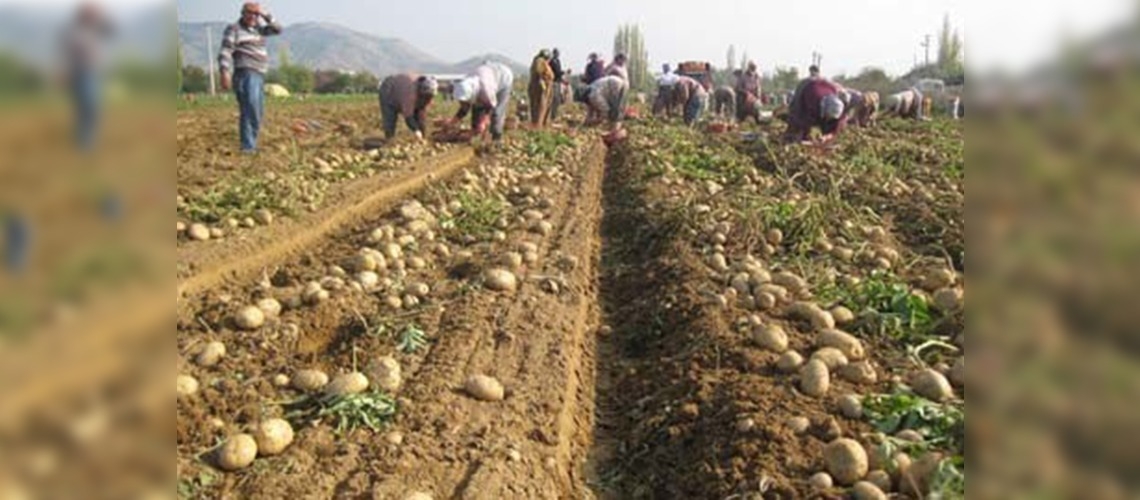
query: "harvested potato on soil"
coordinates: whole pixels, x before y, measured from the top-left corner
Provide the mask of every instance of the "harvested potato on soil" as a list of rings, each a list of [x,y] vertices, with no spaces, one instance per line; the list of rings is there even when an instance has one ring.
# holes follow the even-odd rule
[[[321,370],[301,370],[294,374],[292,381],[293,388],[305,392],[315,392],[325,387],[329,382],[329,376]]]
[[[788,335],[781,326],[774,324],[769,324],[753,328],[753,341],[762,348],[777,353],[784,353],[788,348]]]
[[[242,469],[252,464],[256,457],[258,452],[257,444],[254,438],[248,434],[238,434],[231,437],[217,449],[216,460],[219,467],[224,470],[229,471],[234,471]]]
[[[890,492],[893,488],[892,483],[892,479],[889,473],[883,470],[873,470],[866,475],[866,481],[876,486],[884,492]]]
[[[278,418],[263,421],[259,424],[253,434],[255,440],[257,445],[257,451],[260,455],[267,456],[277,455],[284,451],[294,440],[294,432],[292,426],[285,420]]]
[[[829,311],[837,326],[847,325],[855,320],[855,315],[851,310],[843,306],[835,306]],[[829,328],[835,328],[833,326]]]
[[[801,367],[804,362],[802,355],[795,351],[787,351],[777,361],[777,369],[782,372],[786,373],[790,373],[794,372]]]
[[[217,365],[226,356],[226,346],[222,342],[212,341],[202,347],[195,359],[196,364],[205,367],[211,367]]]
[[[282,306],[280,302],[273,298],[263,298],[257,302],[257,306],[264,314],[266,318],[278,318],[282,310]]]
[[[196,378],[189,375],[178,375],[176,382],[176,392],[177,396],[182,397],[192,396],[198,392],[199,388],[199,383]]]
[[[484,275],[485,284],[487,288],[493,291],[510,292],[517,290],[518,286],[518,278],[512,273],[504,269],[490,269]]]
[[[331,396],[343,396],[362,393],[369,387],[369,381],[365,375],[359,372],[352,372],[336,376],[324,389],[324,393]]]
[[[803,393],[809,396],[816,397],[821,397],[828,392],[830,385],[830,374],[826,365],[821,361],[817,359],[813,359],[806,363],[800,372],[800,388]]]
[[[846,356],[849,361],[855,361],[862,360],[865,355],[863,344],[859,339],[849,333],[834,329],[828,329],[819,333],[816,339],[817,346],[821,347],[833,347],[839,350]]]
[[[832,488],[834,484],[833,478],[827,472],[820,472],[811,476],[809,483],[813,489],[820,490],[826,490]]]
[[[868,361],[859,361],[840,367],[838,373],[839,377],[849,382],[862,385],[868,385],[876,383],[878,379],[877,373],[873,365]]]
[[[950,372],[950,380],[956,385],[961,387],[965,385],[965,379],[966,377],[964,361],[964,356],[956,360]]]
[[[371,373],[372,379],[379,388],[390,393],[398,391],[402,382],[401,367],[397,360],[389,356],[385,356],[378,359]]]
[[[812,360],[818,360],[822,362],[827,366],[829,370],[835,371],[847,365],[849,361],[842,351],[833,347],[824,347],[814,352],[811,357]]]
[[[248,331],[256,330],[265,324],[266,319],[266,315],[259,307],[250,305],[243,307],[235,313],[233,319],[236,326],[241,329]]]
[[[852,490],[852,495],[855,500],[887,500],[887,495],[876,485],[867,481],[861,481],[856,483]]]
[[[855,395],[845,395],[839,399],[838,405],[841,414],[847,418],[854,420],[861,420],[863,415],[862,397]]]
[[[910,380],[910,384],[916,393],[921,396],[936,402],[943,402],[954,398],[954,392],[949,382],[944,375],[937,371],[932,369],[926,369],[918,372],[913,375]]]
[[[493,402],[502,401],[505,395],[504,388],[500,382],[496,379],[485,375],[472,375],[465,381],[464,388],[468,394],[476,399],[484,401]]]
[[[946,288],[936,291],[933,298],[933,303],[936,308],[945,312],[951,312],[956,311],[962,307],[964,300],[964,293],[962,289],[952,288]]]
[[[839,485],[852,485],[864,477],[869,472],[868,458],[865,450],[860,443],[848,438],[840,438],[831,442],[824,448],[823,457],[827,470]]]

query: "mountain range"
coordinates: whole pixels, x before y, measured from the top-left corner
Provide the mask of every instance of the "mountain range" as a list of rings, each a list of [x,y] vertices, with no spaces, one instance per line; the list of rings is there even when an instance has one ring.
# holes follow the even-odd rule
[[[283,54],[287,54],[290,62],[314,69],[352,71],[366,71],[382,77],[399,72],[408,71],[442,74],[464,74],[470,72],[484,61],[489,60],[506,64],[517,74],[526,74],[528,67],[499,54],[477,55],[457,63],[448,63],[399,38],[385,38],[352,30],[336,24],[317,22],[305,22],[285,26],[282,35],[267,38],[273,66],[280,65]],[[205,67],[209,62],[211,52],[216,57],[220,37],[228,23],[211,22],[207,23],[179,23],[179,40],[182,48],[183,64]]]

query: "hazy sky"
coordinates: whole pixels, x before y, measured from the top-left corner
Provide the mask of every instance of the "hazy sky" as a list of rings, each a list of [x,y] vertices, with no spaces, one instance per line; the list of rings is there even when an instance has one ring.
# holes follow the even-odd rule
[[[262,3],[283,22],[328,21],[380,36],[401,38],[438,57],[452,62],[485,52],[499,52],[526,63],[538,47],[560,46],[564,61],[577,71],[590,51],[599,51],[609,58],[616,27],[623,22],[641,25],[652,64],[699,58],[723,67],[728,45],[735,44],[738,58],[745,51],[765,70],[777,65],[806,67],[814,50],[822,53],[825,73],[856,72],[866,66],[879,66],[894,74],[903,73],[923,57],[922,38],[926,33],[936,37],[945,13],[965,37],[970,67],[987,69],[996,65],[1020,69],[1055,51],[1060,35],[1080,36],[1095,33],[1122,19],[1130,7],[1127,0],[818,0],[807,1],[731,0],[573,0],[558,2],[527,0],[275,0]],[[236,18],[242,2],[230,0],[177,0],[180,21],[228,21]]]

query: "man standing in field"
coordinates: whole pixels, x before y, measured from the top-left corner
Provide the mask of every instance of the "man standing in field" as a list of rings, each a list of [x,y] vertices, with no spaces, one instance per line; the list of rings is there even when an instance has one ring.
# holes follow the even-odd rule
[[[472,130],[477,134],[482,134],[490,121],[491,137],[496,141],[501,140],[509,106],[514,76],[510,68],[500,63],[487,62],[476,69],[473,74],[466,77],[455,85],[453,92],[454,99],[460,103],[460,108],[450,122],[454,124],[461,120],[470,112],[472,116]]]
[[[426,112],[438,89],[438,82],[432,77],[406,73],[386,77],[379,88],[379,99],[385,136],[389,140],[395,135],[398,116],[402,115],[408,128],[413,132],[417,139],[423,140],[426,132]]]
[[[604,62],[597,53],[591,53],[588,57],[588,62],[582,78],[583,83],[589,85],[604,76],[605,70],[605,66]]]
[[[107,18],[96,3],[84,3],[79,8],[74,22],[70,24],[64,35],[64,47],[68,70],[68,81],[74,102],[76,121],[76,140],[80,150],[89,151],[94,147],[99,118],[100,76],[103,44],[111,36],[112,28]]]
[[[554,86],[553,86],[551,103],[549,111],[548,122],[557,119],[559,107],[565,102],[564,93],[565,95],[566,73],[562,66],[559,49],[555,47],[552,52],[553,55],[549,63],[554,76]]]
[[[239,126],[242,152],[256,152],[261,122],[264,114],[264,81],[270,62],[265,37],[281,34],[282,28],[269,13],[264,11],[258,3],[248,2],[243,5],[239,21],[228,26],[223,33],[221,48],[218,59],[223,90],[233,89],[239,105],[240,115]]]
[[[543,49],[534,57],[530,70],[530,77],[528,87],[528,95],[530,103],[531,126],[541,128],[546,125],[550,103],[552,96],[554,80],[554,74],[549,62],[551,58],[550,50]]]
[[[652,114],[656,116],[663,112],[670,118],[673,116],[674,106],[674,102],[672,94],[673,87],[676,83],[678,76],[671,69],[670,65],[666,63],[662,67],[662,73],[657,79],[657,84],[658,90],[653,105]]]

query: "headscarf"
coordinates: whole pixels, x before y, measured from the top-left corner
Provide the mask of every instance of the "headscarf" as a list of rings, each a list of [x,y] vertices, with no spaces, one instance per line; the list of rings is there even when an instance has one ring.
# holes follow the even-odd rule
[[[842,115],[845,108],[844,103],[837,94],[829,94],[822,99],[821,106],[821,112],[823,118],[832,120],[839,119]]]
[[[438,90],[438,82],[433,76],[422,76],[417,83],[417,89],[419,93],[427,95],[434,95]]]
[[[463,79],[454,86],[453,93],[453,98],[459,102],[466,103],[473,100],[478,90],[478,77],[471,76]]]

